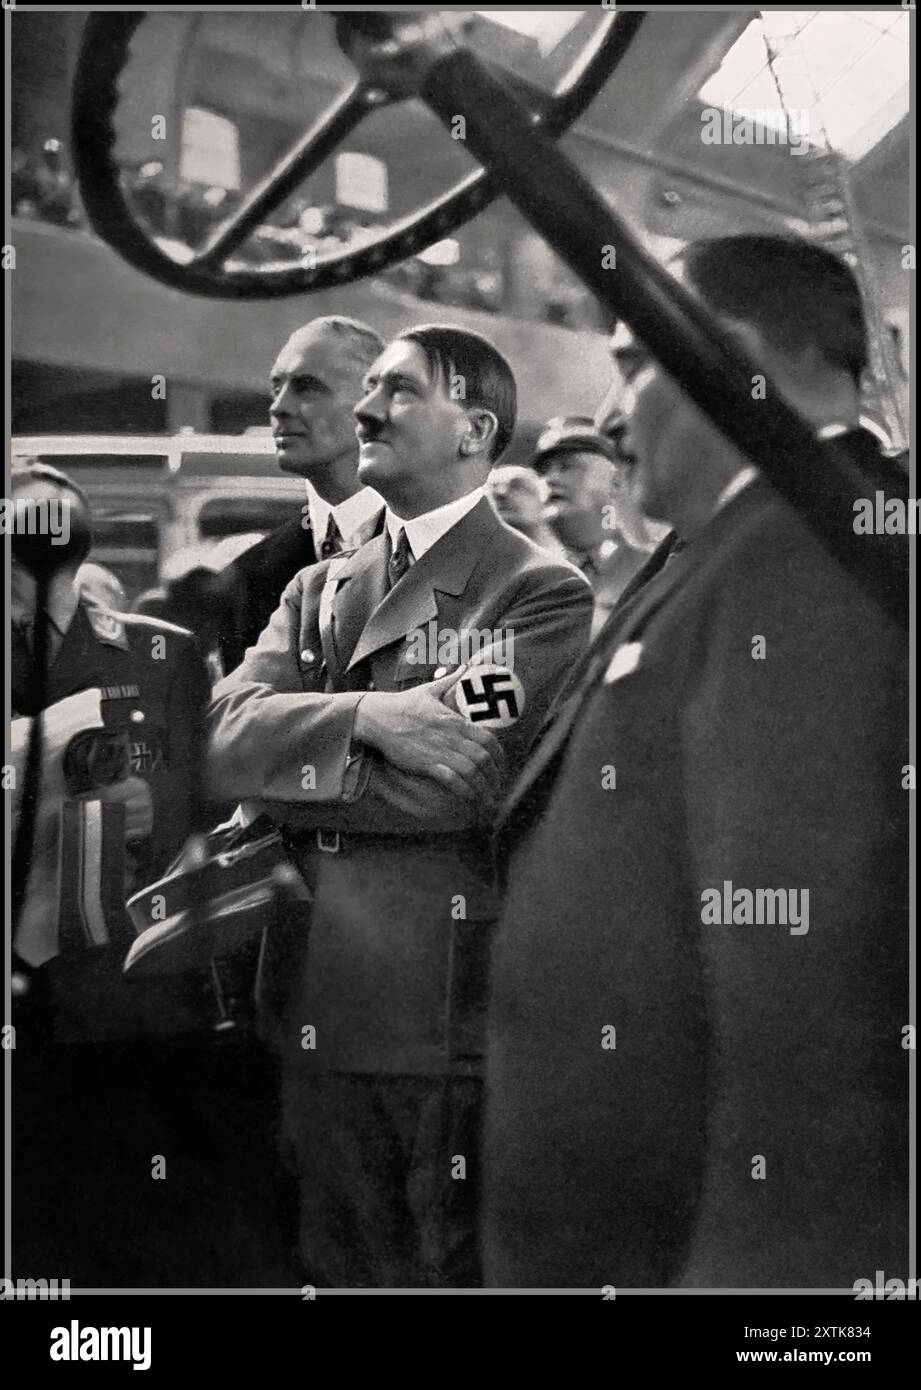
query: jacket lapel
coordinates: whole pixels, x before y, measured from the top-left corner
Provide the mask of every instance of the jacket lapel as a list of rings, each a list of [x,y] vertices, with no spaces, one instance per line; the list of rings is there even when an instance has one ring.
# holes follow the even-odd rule
[[[658,549],[635,578],[646,576],[647,581],[628,594],[626,590],[592,647],[579,684],[559,707],[558,714],[543,736],[508,795],[498,818],[498,826],[506,821],[563,747],[586,699],[598,684],[618,647],[636,637],[654,614],[685,581],[689,572],[709,557],[726,533],[732,532],[751,509],[760,509],[771,492],[758,480],[742,492],[713,519],[694,541],[675,555],[672,563],[668,564],[676,540],[674,533],[663,542],[660,551],[669,546],[655,567],[651,562],[660,554]]]
[[[356,534],[356,547],[330,559],[320,599],[319,612],[320,637],[326,668],[334,685],[338,686],[345,675],[348,661],[360,635],[365,613],[372,611],[386,591],[386,582],[380,578],[386,573],[387,553],[387,540],[384,530],[384,511],[382,507],[361,526]],[[377,546],[369,549],[370,543],[375,541]]]
[[[409,569],[398,585],[388,591],[386,570],[389,550],[386,532],[358,551],[356,557],[372,552],[358,574],[341,588],[343,613],[348,612],[349,634],[361,619],[365,619],[348,663],[348,670],[440,615],[436,592],[457,596],[463,593],[485,547],[500,524],[487,499],[483,498]],[[349,648],[347,636],[342,643],[343,653]]]
[[[578,688],[564,705],[539,750],[537,774],[565,741],[586,697],[595,687],[606,670],[615,651],[643,628],[653,614],[682,583],[687,575],[680,553],[666,570],[664,563],[640,592],[635,590],[632,599],[612,616],[612,625],[607,631],[607,640],[599,644],[587,666],[584,677]]]
[[[370,614],[381,602],[387,591],[387,577],[388,539],[385,531],[373,537],[350,555],[332,560],[327,582],[336,581],[336,591],[331,602],[329,619],[331,639],[334,647],[337,665],[345,672]]]
[[[385,509],[382,507],[372,516],[360,526],[354,537],[354,542],[359,548],[384,531],[384,525]]]
[[[595,687],[615,651],[638,624],[640,613],[647,616],[681,580],[684,568],[677,556],[666,578],[663,566],[653,575],[643,592],[635,591],[631,601],[613,611],[593,646],[578,683],[556,708],[555,717],[546,729],[507,796],[497,821],[498,826],[507,820],[564,746],[586,698]]]

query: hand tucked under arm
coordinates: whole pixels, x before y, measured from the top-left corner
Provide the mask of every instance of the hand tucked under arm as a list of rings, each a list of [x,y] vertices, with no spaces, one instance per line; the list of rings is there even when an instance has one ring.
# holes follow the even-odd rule
[[[399,693],[369,692],[362,697],[356,710],[353,734],[355,741],[375,749],[393,766],[405,772],[432,778],[452,793],[494,806],[502,795],[506,773],[505,758],[500,743],[492,733],[473,724],[448,707],[443,698],[457,682],[456,672],[438,681]]]

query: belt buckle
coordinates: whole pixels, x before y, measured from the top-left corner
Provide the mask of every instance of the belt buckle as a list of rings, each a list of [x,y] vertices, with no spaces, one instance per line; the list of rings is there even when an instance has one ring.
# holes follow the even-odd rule
[[[338,853],[340,850],[340,831],[328,832],[321,829],[317,829],[316,836],[317,846],[320,851],[328,853]]]

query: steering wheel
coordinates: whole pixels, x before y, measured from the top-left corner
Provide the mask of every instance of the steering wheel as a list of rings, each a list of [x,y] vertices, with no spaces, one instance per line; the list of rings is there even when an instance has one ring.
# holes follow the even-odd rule
[[[175,288],[216,297],[269,298],[317,289],[372,273],[419,250],[479,211],[501,191],[604,305],[628,324],[656,360],[800,515],[827,549],[896,621],[907,625],[909,550],[905,536],[854,532],[855,501],[873,496],[881,477],[868,468],[859,443],[845,437],[821,441],[769,380],[755,401],[751,384],[764,368],[732,342],[716,318],[648,253],[616,208],[605,203],[553,142],[584,109],[620,63],[645,16],[623,11],[605,17],[595,42],[550,98],[519,77],[480,60],[464,43],[465,12],[340,12],[336,22],[339,44],[361,74],[355,86],[330,109],[193,259],[181,264],[165,256],[139,228],[125,199],[112,157],[117,83],[131,37],[143,14],[99,14],[88,19],[76,76],[73,121],[74,157],[88,215],[96,231],[138,269]],[[250,270],[233,265],[227,257],[371,109],[411,97],[420,98],[449,129],[457,112],[466,118],[466,146],[484,169],[373,243],[310,267]],[[888,493],[907,507],[908,478],[893,467],[886,479]],[[616,272],[603,252],[616,254]]]
[[[164,284],[203,297],[265,299],[321,290],[381,271],[412,256],[478,214],[504,191],[484,168],[360,248],[319,259],[314,265],[250,268],[231,262],[232,253],[341,143],[368,114],[414,93],[385,68],[393,14],[362,12],[335,16],[339,45],[363,64],[357,82],[328,108],[228,219],[215,229],[202,250],[182,264],[168,256],[140,226],[126,198],[113,155],[115,140],[113,119],[119,99],[118,78],[127,61],[131,40],[146,13],[95,14],[87,19],[74,81],[72,111],[73,158],[86,214],[95,231],[137,269]],[[551,94],[505,68],[494,68],[497,77],[528,109],[533,127],[556,139],[570,128],[604,86],[626,52],[644,17],[643,12],[618,13],[603,16],[593,37]],[[460,37],[465,20],[445,27]]]

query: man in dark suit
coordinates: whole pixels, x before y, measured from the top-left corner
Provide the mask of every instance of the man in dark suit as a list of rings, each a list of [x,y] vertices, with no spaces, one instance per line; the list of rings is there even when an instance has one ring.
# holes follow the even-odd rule
[[[219,638],[224,672],[236,668],[277,607],[285,587],[300,569],[375,535],[382,525],[383,507],[380,498],[358,480],[353,408],[359,397],[363,376],[384,346],[382,338],[366,324],[340,315],[313,320],[291,336],[272,367],[270,413],[280,469],[309,481],[314,491],[302,512],[249,549],[221,573],[221,587],[231,598],[237,624],[225,623]]]
[[[484,493],[482,482],[515,427],[515,384],[509,365],[485,339],[452,328],[430,327],[401,334],[373,365],[357,408],[360,472],[388,501],[386,531],[349,555],[304,570],[295,578],[256,647],[214,693],[212,764],[218,793],[257,799],[287,830],[289,846],[315,896],[309,923],[302,918],[264,941],[261,1004],[282,1060],[285,1100],[284,1142],[300,1181],[302,1256],[313,1281],[329,1286],[467,1286],[479,1280],[474,1218],[479,1181],[478,1134],[485,969],[497,910],[486,828],[509,771],[520,765],[556,690],[589,636],[591,592],[582,576],[500,522]]]
[[[498,1286],[753,1288],[849,1287],[878,1268],[899,1273],[907,1257],[907,793],[907,660],[900,631],[636,341],[621,356],[631,387],[629,445],[638,458],[640,504],[687,539],[683,550],[616,609],[593,649],[582,678],[506,803],[499,835],[507,890],[494,952],[488,1039],[484,1237],[485,1280]],[[819,247],[760,235],[690,247],[682,262],[686,280],[820,434],[856,430],[866,337],[858,289],[849,269]]]

